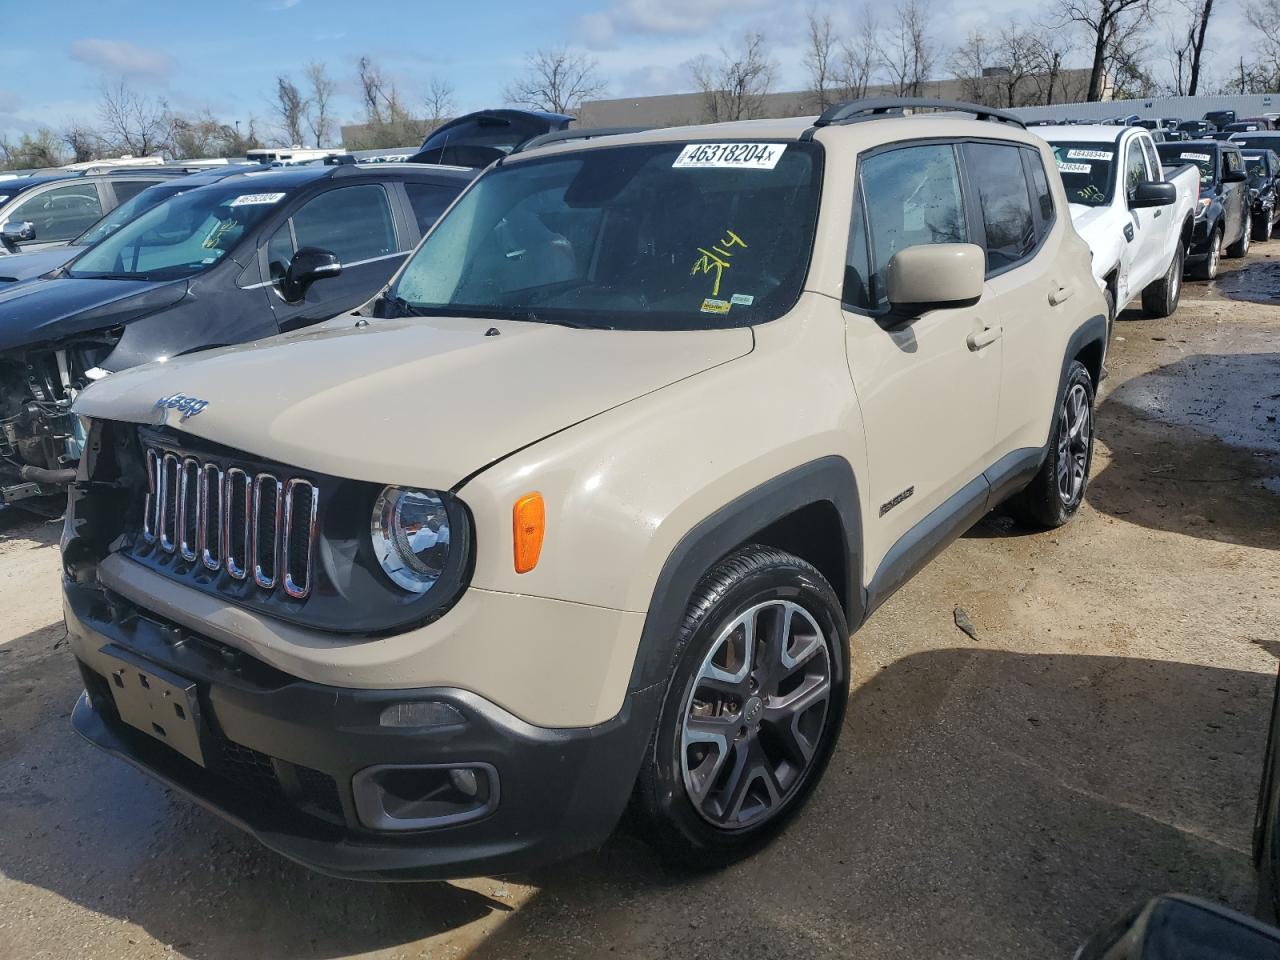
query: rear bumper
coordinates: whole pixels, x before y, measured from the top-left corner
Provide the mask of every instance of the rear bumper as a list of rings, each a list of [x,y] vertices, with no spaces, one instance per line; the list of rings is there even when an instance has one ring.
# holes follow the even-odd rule
[[[255,836],[264,846],[320,872],[344,878],[375,880],[443,879],[525,869],[597,846],[611,833],[627,802],[659,706],[660,686],[628,694],[618,717],[590,728],[552,729],[532,726],[473,693],[454,688],[399,690],[342,689],[298,680],[232,649],[153,616],[96,587],[66,583],[65,610],[71,644],[87,686],[71,717],[76,730],[94,745],[133,764]],[[496,777],[496,803],[480,818],[456,825],[392,832],[369,828],[356,807],[357,774],[374,766],[456,764],[490,768]],[[111,691],[112,649],[195,683],[202,723],[204,767],[121,720]],[[462,718],[443,727],[384,727],[379,720],[388,705],[423,701],[447,704]]]

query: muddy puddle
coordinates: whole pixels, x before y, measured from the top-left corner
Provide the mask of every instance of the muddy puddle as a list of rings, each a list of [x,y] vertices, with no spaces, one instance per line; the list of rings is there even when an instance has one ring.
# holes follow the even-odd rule
[[[1237,270],[1221,275],[1211,286],[1212,291],[1223,297],[1234,300],[1276,305],[1280,307],[1280,260],[1268,260],[1250,263]]]

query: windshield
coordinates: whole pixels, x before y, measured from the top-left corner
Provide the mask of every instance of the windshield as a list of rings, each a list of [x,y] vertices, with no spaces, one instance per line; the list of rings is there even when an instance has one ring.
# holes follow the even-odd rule
[[[147,188],[113,209],[77,238],[71,242],[71,246],[89,246],[101,241],[138,216],[167,198],[180,191],[179,186],[166,184]]]
[[[240,240],[250,227],[266,216],[287,194],[280,192],[255,192],[250,185],[213,185],[188,191],[169,198],[121,227],[73,261],[67,275],[76,278],[152,279],[172,279],[195,275],[218,263]]]
[[[1263,157],[1245,157],[1246,170],[1251,182],[1256,183],[1264,182],[1267,176],[1267,170],[1265,161]]]
[[[1109,202],[1114,181],[1115,147],[1111,144],[1095,142],[1054,142],[1052,146],[1069,202],[1090,206],[1101,206]]]
[[[1216,166],[1215,157],[1213,153],[1190,148],[1175,146],[1167,150],[1157,148],[1162,161],[1166,165],[1175,166],[1191,164],[1197,166],[1200,176],[1200,182],[1202,186],[1209,186],[1214,183]]]
[[[391,305],[418,315],[467,315],[623,329],[689,329],[745,325],[776,319],[796,302],[808,267],[820,192],[820,148],[814,143],[653,144],[585,150],[568,155],[526,160],[491,169],[477,181],[424,240],[387,297]]]

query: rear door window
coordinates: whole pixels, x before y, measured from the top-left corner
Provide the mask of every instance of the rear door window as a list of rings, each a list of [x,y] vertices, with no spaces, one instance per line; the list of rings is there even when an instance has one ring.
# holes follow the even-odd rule
[[[457,195],[461,191],[451,186],[408,181],[404,185],[421,234],[425,234]]]
[[[967,143],[962,147],[971,183],[975,186],[984,228],[988,275],[1006,269],[1029,257],[1037,244],[1030,189],[1021,159],[1021,149],[1015,145],[984,143]]]

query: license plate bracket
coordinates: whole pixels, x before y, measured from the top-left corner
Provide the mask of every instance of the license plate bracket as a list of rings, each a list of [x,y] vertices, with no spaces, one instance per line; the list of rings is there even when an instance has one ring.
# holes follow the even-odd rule
[[[108,684],[118,713],[124,722],[159,741],[201,766],[205,765],[200,733],[202,724],[196,683],[158,667],[114,644],[107,644],[99,652],[109,660]]]

